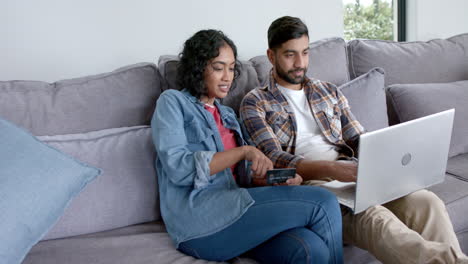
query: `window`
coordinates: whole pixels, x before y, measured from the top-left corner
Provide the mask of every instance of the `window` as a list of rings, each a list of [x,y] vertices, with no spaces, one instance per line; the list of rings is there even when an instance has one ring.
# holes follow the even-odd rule
[[[405,0],[343,0],[344,10],[344,39],[349,40],[360,38],[373,39],[392,40],[405,41],[406,25],[405,26],[406,15]]]

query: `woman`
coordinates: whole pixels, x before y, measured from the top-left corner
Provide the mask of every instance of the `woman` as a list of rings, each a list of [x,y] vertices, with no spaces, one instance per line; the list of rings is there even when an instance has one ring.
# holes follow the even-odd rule
[[[161,94],[152,120],[153,139],[157,152],[156,166],[160,191],[161,211],[168,232],[179,250],[194,257],[208,260],[225,261],[244,253],[262,263],[342,263],[341,213],[335,197],[325,190],[308,186],[273,186],[253,188],[239,188],[235,181],[244,175],[241,161],[250,161],[254,180],[257,185],[264,185],[266,171],[273,168],[271,161],[254,147],[247,146],[242,138],[241,130],[233,110],[220,104],[217,100],[226,97],[239,73],[236,48],[233,42],[220,31],[202,29],[185,42],[180,58],[178,74],[183,91],[169,90]],[[300,185],[303,179],[298,176],[288,180],[285,185]]]

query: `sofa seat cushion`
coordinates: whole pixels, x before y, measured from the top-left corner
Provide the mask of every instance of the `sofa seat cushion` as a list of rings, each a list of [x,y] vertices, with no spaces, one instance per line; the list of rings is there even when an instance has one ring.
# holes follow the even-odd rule
[[[465,254],[466,255],[468,255],[468,229],[465,230],[457,232],[457,237],[460,244],[460,246],[462,250]]]
[[[136,225],[109,231],[54,240],[43,241],[34,246],[25,259],[23,264],[36,264],[40,263],[55,264],[111,264],[120,263],[143,264],[199,264],[218,263],[193,258],[176,250],[172,241],[166,232],[164,226],[161,222],[154,222],[145,224]],[[233,260],[233,263],[240,264],[256,264],[256,262],[246,259],[240,259]]]
[[[461,180],[468,181],[468,153],[466,153],[450,158],[448,161],[447,168],[447,172],[453,176]]]
[[[372,255],[367,251],[359,248],[355,246],[345,244],[343,247],[343,251],[345,263],[350,264],[360,264],[364,263],[369,264],[380,264],[381,262],[379,261]]]
[[[382,67],[385,71],[386,75],[385,86],[398,83],[425,83],[450,82],[468,79],[468,41],[465,40],[468,33],[447,39],[437,39],[424,42],[420,41],[408,42],[401,42],[378,40],[365,40],[363,39],[353,40],[348,43],[349,66],[350,66],[351,77],[355,78],[367,72],[374,67]]]
[[[0,242],[0,263],[20,263],[31,247],[39,241],[65,210],[69,203],[87,184],[98,176],[100,171],[68,156],[44,144],[25,131],[0,118]]]
[[[87,132],[109,128],[142,125],[149,125],[155,106],[156,100],[160,93],[160,79],[158,71],[155,65],[151,63],[141,63],[120,68],[112,72],[49,83],[37,81],[0,81],[0,116],[28,130],[34,135],[55,135]]]
[[[392,85],[387,88],[392,107],[395,112],[399,122],[403,122],[453,108],[455,108],[455,115],[449,155],[451,157],[464,153],[468,153],[468,84],[468,80],[446,83],[398,84]]]
[[[368,132],[383,128],[388,126],[387,108],[384,84],[384,71],[380,68],[374,68],[365,74],[344,84],[339,87],[348,100],[352,112],[356,118]]]
[[[54,264],[109,264],[120,263],[143,264],[196,264],[221,263],[219,262],[211,262],[194,258],[186,255],[176,250],[172,241],[167,233],[163,223],[160,221],[153,222],[85,235],[53,240],[42,241],[33,247],[22,264],[37,264],[41,263]],[[344,257],[347,263],[370,263],[375,264],[380,263],[371,255],[366,251],[349,245],[344,247]],[[252,259],[243,257],[237,257],[228,262],[232,264],[260,264]]]
[[[338,86],[348,82],[350,78],[348,70],[348,66],[346,50],[346,42],[341,38],[329,38],[309,43],[309,65],[307,73],[307,76],[324,81],[330,82]],[[266,55],[262,55],[250,59],[257,73],[260,85],[264,86],[268,80],[270,71],[272,66]]]
[[[430,190],[439,196],[445,203],[456,233],[468,230],[468,221],[466,216],[468,215],[468,182],[459,180],[448,173],[445,178],[445,181],[441,183],[428,188]]]
[[[52,239],[97,232],[155,220],[159,218],[157,194],[156,173],[154,167],[154,163],[156,156],[151,136],[151,130],[149,126],[135,126],[137,127],[116,128],[90,132],[87,133],[38,137],[42,141],[55,148],[76,158],[101,169],[102,173],[100,177],[88,185],[73,201],[56,224],[43,239]]]

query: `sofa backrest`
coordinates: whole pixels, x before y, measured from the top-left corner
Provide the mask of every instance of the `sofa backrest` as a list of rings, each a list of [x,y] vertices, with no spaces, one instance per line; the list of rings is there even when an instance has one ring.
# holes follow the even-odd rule
[[[353,40],[348,43],[349,64],[351,76],[353,79],[367,72],[374,67],[382,67],[385,71],[385,85],[419,83],[439,83],[450,82],[468,79],[468,34],[463,34],[446,39],[437,39],[424,42],[419,41],[411,42],[401,42],[378,40]]]
[[[102,170],[102,174],[74,198],[59,220],[44,239],[58,238],[107,230],[160,219],[157,192],[156,173],[153,165],[156,155],[152,143],[149,125],[155,106],[155,102],[161,91],[161,79],[156,65],[149,63],[142,63],[121,68],[108,73],[49,83],[34,81],[0,81],[0,117],[8,120],[24,128],[51,146],[79,160]]]
[[[237,114],[242,99],[249,91],[259,86],[257,74],[251,62],[247,61],[240,61],[241,65],[240,70],[240,76],[236,80],[236,84],[226,97],[221,100],[221,103],[230,107],[234,109]],[[177,82],[177,66],[179,59],[176,55],[164,55],[159,58],[158,65],[159,70],[160,74],[163,78],[163,90],[170,89],[175,89],[180,90],[182,87],[179,86]]]
[[[51,135],[79,133],[118,127],[141,125],[149,125],[157,97],[160,93],[160,78],[156,66],[150,63],[142,63],[118,69],[112,72],[49,83],[37,81],[0,81],[0,116],[28,130],[35,135]]]
[[[322,40],[316,41],[309,44],[309,67],[307,72],[307,76],[330,82],[338,86],[344,84],[350,80],[348,69],[346,42],[341,38],[328,38]],[[265,85],[268,80],[272,65],[269,61],[266,55],[261,55],[250,59],[257,73],[260,85]]]

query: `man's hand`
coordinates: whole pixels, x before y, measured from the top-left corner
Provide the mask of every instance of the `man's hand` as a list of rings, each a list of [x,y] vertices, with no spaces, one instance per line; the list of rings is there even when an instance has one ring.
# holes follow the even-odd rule
[[[316,161],[304,160],[300,160],[296,165],[297,173],[301,175],[305,180],[322,180],[327,178],[336,180],[344,182],[356,182],[357,176],[357,163],[350,161],[326,161],[322,160]]]
[[[336,180],[344,182],[356,182],[357,178],[357,163],[356,163],[352,161],[333,161],[331,167],[331,174],[330,176]]]
[[[289,185],[287,186],[301,185],[303,181],[302,177],[298,174],[295,174],[295,177],[287,180],[285,183],[279,184],[280,185]]]

